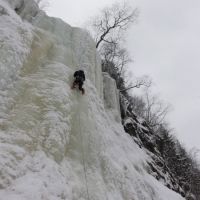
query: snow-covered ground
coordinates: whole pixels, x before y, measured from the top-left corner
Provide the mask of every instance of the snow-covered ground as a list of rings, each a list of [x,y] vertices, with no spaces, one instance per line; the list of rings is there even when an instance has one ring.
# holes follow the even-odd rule
[[[109,108],[110,102],[103,102],[103,85],[100,60],[96,52],[94,43],[86,32],[78,28],[72,28],[61,20],[47,17],[43,12],[39,11],[32,1],[26,0],[23,6],[23,1],[17,0],[12,1],[0,0],[0,200],[107,200],[184,200],[181,196],[167,188],[147,173],[148,169],[147,163],[150,159],[144,151],[137,146],[129,135],[125,133],[123,128],[116,116],[112,117],[111,113],[117,113],[119,106],[114,105]],[[86,71],[87,79],[85,85],[86,95],[82,96],[78,91],[70,89],[73,71],[81,67]],[[117,91],[113,84],[113,89],[108,85],[104,84],[104,89],[108,91]],[[116,102],[117,94],[113,94]],[[13,10],[17,8],[18,14]],[[22,20],[19,14],[26,20]]]

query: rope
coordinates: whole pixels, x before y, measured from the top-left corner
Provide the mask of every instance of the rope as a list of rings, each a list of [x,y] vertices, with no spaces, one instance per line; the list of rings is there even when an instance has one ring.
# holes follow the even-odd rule
[[[81,122],[80,115],[81,115],[79,111],[79,128],[81,140],[81,144],[82,158],[83,167],[85,178],[85,183],[87,195],[87,199],[90,200],[89,190],[88,185],[88,180],[86,170],[85,155],[83,145],[83,136],[81,128]],[[108,200],[108,197],[107,192],[105,189],[106,196],[106,200]],[[79,100],[79,110],[80,112],[80,107],[81,103]],[[77,96],[78,98],[78,94],[77,92]]]
[[[88,181],[86,172],[86,168],[85,157],[83,146],[83,139],[81,127],[80,112],[79,113],[79,124],[80,132],[81,140],[81,144],[82,158],[83,167],[85,178],[85,182],[87,195],[87,199],[90,200],[89,192],[88,185]]]

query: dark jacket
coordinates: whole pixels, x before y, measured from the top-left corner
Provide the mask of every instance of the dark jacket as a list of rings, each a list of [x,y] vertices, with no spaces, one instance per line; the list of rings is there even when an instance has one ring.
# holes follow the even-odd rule
[[[85,81],[85,75],[83,70],[79,70],[74,73],[74,78],[78,80]]]

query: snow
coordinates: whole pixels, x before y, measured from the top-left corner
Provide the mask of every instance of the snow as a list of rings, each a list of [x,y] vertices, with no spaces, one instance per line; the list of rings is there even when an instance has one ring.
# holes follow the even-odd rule
[[[23,23],[21,19],[15,14],[13,10],[10,10],[6,4],[4,2],[0,1],[2,10],[4,10],[4,14],[0,16],[0,25],[1,23],[0,30],[0,64],[0,88],[2,89],[10,83],[16,76],[19,71],[19,69],[24,61],[25,58],[29,52],[29,48],[31,43],[32,37],[32,32],[30,27],[27,23]]]
[[[165,187],[165,186],[147,173],[149,157],[144,150],[140,149],[130,136],[125,133],[123,127],[115,118],[110,116],[110,108],[106,107],[109,98],[103,103],[103,82],[99,57],[95,50],[95,46],[88,33],[78,28],[74,28],[66,24],[60,19],[50,18],[40,11],[35,16],[35,12],[27,12],[31,9],[38,11],[31,0],[26,0],[21,14],[23,21],[13,10],[17,5],[21,5],[21,1],[0,1],[0,6],[7,12],[0,16],[0,81],[1,85],[0,94],[0,199],[5,200],[65,200],[98,200],[102,199],[111,200],[183,200],[181,196]],[[70,89],[74,70],[81,67],[85,70],[87,79],[85,83],[86,95],[81,95],[79,91]],[[104,82],[104,88],[111,92],[114,103],[111,107],[118,113],[117,91],[114,86]],[[113,82],[108,77],[107,82]]]

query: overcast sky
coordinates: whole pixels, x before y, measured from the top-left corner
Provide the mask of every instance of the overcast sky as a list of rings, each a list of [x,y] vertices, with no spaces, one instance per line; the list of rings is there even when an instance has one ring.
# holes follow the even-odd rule
[[[128,48],[135,62],[132,66],[133,73],[138,76],[146,74],[152,78],[155,84],[155,90],[160,94],[162,99],[173,105],[173,111],[169,114],[169,119],[172,127],[174,127],[178,138],[189,148],[195,147],[200,149],[200,64],[200,0],[142,0],[132,0],[131,3],[139,9],[140,13],[137,24],[132,27],[128,33],[127,40]],[[62,0],[51,1],[48,11],[49,15],[59,17],[73,26],[80,26],[91,16],[95,15],[102,8],[115,2],[114,0],[70,0],[66,1]]]

